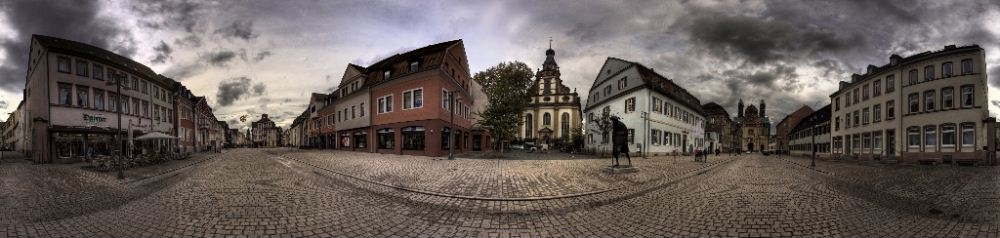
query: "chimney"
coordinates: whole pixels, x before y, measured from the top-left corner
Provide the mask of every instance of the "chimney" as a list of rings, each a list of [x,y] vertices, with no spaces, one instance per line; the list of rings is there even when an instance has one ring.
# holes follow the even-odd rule
[[[860,78],[861,75],[859,75],[855,73],[856,74],[852,74],[851,79],[852,77],[851,83],[857,82]]]

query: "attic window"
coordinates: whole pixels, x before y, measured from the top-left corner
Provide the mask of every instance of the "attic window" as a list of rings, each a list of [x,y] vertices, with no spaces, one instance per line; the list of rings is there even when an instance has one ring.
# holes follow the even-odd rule
[[[383,73],[383,79],[387,79],[390,78],[391,74],[391,70],[385,70]]]
[[[412,60],[414,61],[410,61],[409,66],[409,70],[410,72],[414,72],[418,70],[419,68],[419,63],[421,63],[417,60]]]

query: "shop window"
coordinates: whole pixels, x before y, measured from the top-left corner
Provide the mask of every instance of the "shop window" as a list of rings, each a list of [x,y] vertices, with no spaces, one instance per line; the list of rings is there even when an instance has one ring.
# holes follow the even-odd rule
[[[366,148],[367,136],[367,132],[361,131],[356,131],[354,134],[354,144],[355,148]]]
[[[449,135],[452,134],[450,128],[446,127],[444,127],[441,131],[441,148],[444,149],[449,149],[449,148],[451,144],[450,137]]]
[[[406,127],[401,130],[402,131],[403,149],[408,150],[423,150],[425,145],[425,127],[413,126],[415,127]]]
[[[394,149],[394,142],[395,134],[393,128],[385,128],[377,131],[378,147],[380,149]]]

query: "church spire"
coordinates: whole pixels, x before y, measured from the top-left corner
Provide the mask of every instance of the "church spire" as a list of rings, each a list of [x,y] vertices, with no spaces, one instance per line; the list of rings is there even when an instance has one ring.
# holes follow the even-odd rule
[[[546,59],[543,64],[543,71],[558,71],[558,66],[554,58],[555,52],[552,48],[552,40],[550,37],[550,45],[548,50],[546,50]]]

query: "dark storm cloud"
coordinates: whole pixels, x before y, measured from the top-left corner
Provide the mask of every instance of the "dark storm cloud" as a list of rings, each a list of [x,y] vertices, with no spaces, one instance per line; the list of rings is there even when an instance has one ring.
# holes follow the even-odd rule
[[[202,59],[206,61],[212,65],[219,67],[227,67],[229,62],[234,59],[237,55],[235,52],[227,50],[223,50],[215,52],[210,52],[206,54],[202,55]]]
[[[201,38],[197,36],[192,34],[193,35],[188,35],[187,37],[175,39],[174,44],[183,47],[196,48],[201,47],[202,43],[202,42]]]
[[[200,10],[204,8],[199,1],[183,0],[163,0],[159,1],[136,1],[132,2],[131,10],[143,16],[157,15],[163,19],[159,20],[151,17],[139,19],[140,25],[156,29],[160,29],[163,27],[169,27],[183,30],[188,33],[193,33],[197,30],[198,23],[202,20]]]
[[[163,63],[170,59],[173,51],[171,47],[161,40],[159,45],[153,48],[156,55],[151,61],[151,62],[156,63]]]
[[[230,24],[221,28],[217,29],[214,33],[219,34],[226,38],[237,38],[245,40],[249,40],[258,37],[257,33],[253,32],[253,21],[235,21]]]
[[[32,34],[39,34],[53,36],[81,42],[97,46],[128,57],[133,55],[136,51],[133,40],[128,36],[128,30],[119,27],[114,20],[103,17],[99,14],[102,2],[97,1],[19,0],[21,1],[7,1],[0,3],[0,7],[6,14],[7,24],[17,33],[17,37],[5,40],[0,39],[0,47],[6,55],[6,61],[0,65],[0,90],[13,91],[21,90],[25,82],[26,63],[28,62],[28,48]]]
[[[217,97],[217,103],[221,106],[227,106],[231,105],[236,101],[240,99],[244,99],[252,95],[258,96],[264,94],[266,90],[266,88],[263,83],[258,83],[251,87],[253,79],[245,77],[235,77],[237,78],[232,78],[221,81],[218,86]]]
[[[692,43],[721,59],[736,60],[733,55],[741,56],[750,63],[759,64],[782,60],[792,60],[821,53],[841,51],[864,44],[864,39],[860,35],[849,33],[840,33],[825,29],[807,26],[797,26],[789,23],[744,16],[734,16],[715,14],[707,14],[700,16],[696,16],[683,23],[691,35]]]

